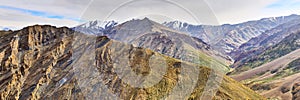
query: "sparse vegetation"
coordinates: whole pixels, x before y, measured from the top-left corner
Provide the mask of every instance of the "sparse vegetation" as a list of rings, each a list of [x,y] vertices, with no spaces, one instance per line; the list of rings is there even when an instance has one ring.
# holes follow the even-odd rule
[[[292,34],[291,35],[287,37],[279,43],[276,45],[272,47],[268,48],[262,53],[255,56],[253,56],[249,58],[243,59],[240,63],[239,61],[240,65],[236,68],[237,69],[230,74],[238,74],[245,71],[249,70],[262,65],[266,63],[270,62],[291,52],[300,48],[300,46],[297,42],[300,37],[300,32]]]
[[[300,58],[297,59],[288,64],[289,65],[285,68],[288,69],[292,69],[294,71],[299,71],[300,69]]]

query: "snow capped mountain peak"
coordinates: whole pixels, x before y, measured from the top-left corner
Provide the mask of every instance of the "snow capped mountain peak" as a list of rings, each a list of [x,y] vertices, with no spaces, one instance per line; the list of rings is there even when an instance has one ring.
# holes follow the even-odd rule
[[[118,23],[112,20],[113,21],[102,21],[96,20],[94,21],[90,21],[81,25],[79,25],[80,27],[87,28],[96,29],[103,28],[116,25]]]
[[[169,22],[165,22],[162,24],[168,27],[170,27],[174,29],[179,30],[183,28],[187,28],[188,26],[188,24],[184,22],[176,21],[173,21]]]
[[[82,25],[82,27],[87,28],[94,27],[95,28],[102,27],[102,21],[96,20],[95,21],[91,21],[86,23]]]
[[[104,29],[105,28],[113,26],[116,26],[118,23],[114,21],[107,21],[103,22],[105,23]]]
[[[77,31],[84,33],[98,35],[103,33],[103,31],[105,31],[107,29],[111,29],[115,26],[119,24],[117,22],[112,20],[113,21],[102,21],[96,20],[94,21],[90,21],[85,23],[73,28],[74,29]]]

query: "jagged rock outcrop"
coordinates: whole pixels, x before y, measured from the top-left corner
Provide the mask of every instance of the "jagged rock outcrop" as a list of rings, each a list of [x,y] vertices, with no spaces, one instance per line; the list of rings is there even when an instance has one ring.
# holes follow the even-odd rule
[[[1,50],[0,48],[1,56],[0,72],[1,80],[1,93],[1,99],[5,99],[33,98],[31,99],[39,98],[43,91],[39,89],[46,89],[45,84],[50,84],[51,80],[54,75],[51,75],[51,70],[56,66],[64,67],[60,64],[71,56],[70,45],[72,37],[64,37],[67,36],[71,36],[72,32],[67,28],[61,28],[57,29],[53,27],[49,26],[31,26],[33,27],[28,27],[19,31],[1,33]],[[63,37],[65,38],[58,38]]]

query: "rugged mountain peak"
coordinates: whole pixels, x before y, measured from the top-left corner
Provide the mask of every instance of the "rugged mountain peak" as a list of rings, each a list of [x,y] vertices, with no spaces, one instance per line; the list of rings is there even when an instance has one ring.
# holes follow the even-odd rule
[[[136,29],[144,27],[142,28],[144,28],[152,30],[151,29],[153,25],[155,25],[156,22],[153,21],[146,17],[143,19],[133,19],[122,24],[122,27],[126,28],[129,27],[132,29]]]
[[[141,20],[150,21],[152,21],[147,17],[146,17]]]

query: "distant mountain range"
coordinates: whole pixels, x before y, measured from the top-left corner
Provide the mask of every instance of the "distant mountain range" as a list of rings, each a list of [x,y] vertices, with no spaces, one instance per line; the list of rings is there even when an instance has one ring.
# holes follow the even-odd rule
[[[247,42],[254,38],[262,37],[267,31],[272,31],[270,30],[277,27],[279,28],[281,27],[290,24],[294,24],[300,19],[300,15],[291,15],[289,16],[276,17],[268,18],[264,18],[260,20],[255,21],[251,21],[238,24],[226,24],[218,26],[206,25],[194,25],[178,21],[166,22],[162,23],[162,25],[181,32],[186,33],[192,37],[195,37],[210,45],[213,49],[218,51],[223,54],[228,55],[234,60],[239,60],[239,55],[244,52],[239,51],[243,46],[247,44]],[[77,26],[75,30],[85,33],[102,35],[110,32],[102,32],[108,30],[113,32],[115,30],[109,30],[118,25],[116,21],[103,21],[105,22],[97,21],[93,21]],[[96,24],[100,22],[102,24]],[[270,34],[272,33],[267,33]]]
[[[171,22],[167,22],[163,23],[165,26],[181,31],[191,34],[191,36],[201,39],[206,42],[212,46],[217,50],[225,54],[229,54],[237,49],[243,44],[247,42],[251,39],[261,35],[262,34],[267,31],[283,24],[288,23],[291,21],[299,20],[300,16],[296,15],[292,15],[288,16],[278,17],[268,18],[264,18],[260,20],[255,21],[251,21],[243,23],[237,24],[232,25],[228,24],[218,26],[204,25],[192,25],[190,24],[177,21]]]
[[[155,93],[159,91],[167,94],[179,78],[178,64],[183,64],[200,67],[201,71],[196,87],[188,99],[199,99],[207,81],[203,82],[203,80],[207,80],[210,72],[216,72],[218,75],[225,76],[211,82],[221,85],[217,89],[214,98],[218,99],[263,99],[260,95],[270,99],[285,99],[287,100],[300,98],[300,59],[300,15],[292,15],[279,17],[265,18],[260,20],[250,21],[238,24],[210,25],[194,25],[178,21],[166,22],[161,23],[155,22],[148,18],[130,20],[123,23],[119,23],[115,21],[99,21],[99,20],[87,22],[72,28],[63,27],[59,28],[49,25],[41,26],[39,25],[31,26],[15,31],[9,31],[9,28],[0,27],[0,43],[0,91],[1,99],[14,98],[35,98],[42,99],[53,98],[54,95],[62,99],[85,94],[92,93],[91,97],[100,97],[94,91],[103,91],[100,89],[91,91],[88,87],[78,91],[80,87],[77,83],[88,81],[91,87],[99,87],[99,79],[103,79],[105,83],[112,92],[125,99],[130,98],[141,99],[142,97],[149,98],[163,98],[163,95]],[[113,69],[119,61],[129,58],[130,60],[127,62],[136,74],[145,75],[149,75],[149,60],[152,55],[157,56],[161,56],[167,61],[169,70],[168,74],[164,75],[163,80],[157,85],[149,89],[131,88],[119,79]],[[77,69],[73,73],[65,74],[73,68]],[[87,72],[77,75],[76,71],[84,71]],[[72,91],[70,95],[62,95],[68,91]],[[160,67],[160,61],[157,61],[155,66]],[[237,82],[226,76],[227,75],[242,83]],[[92,73],[102,72],[98,75]],[[123,91],[133,91],[128,93]],[[243,84],[250,88],[241,85]],[[123,50],[127,52],[120,52]]]

